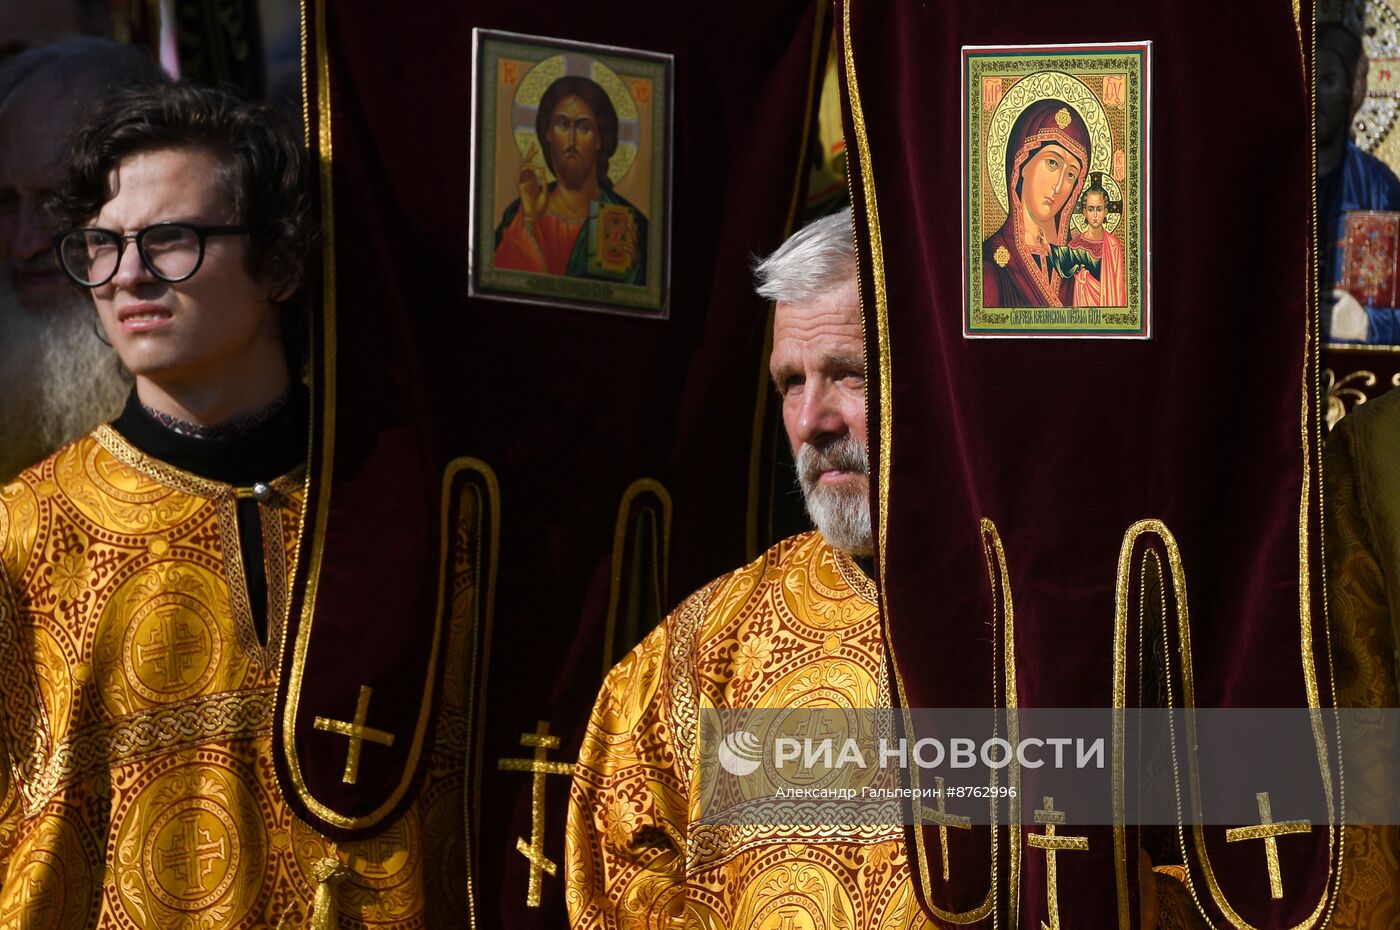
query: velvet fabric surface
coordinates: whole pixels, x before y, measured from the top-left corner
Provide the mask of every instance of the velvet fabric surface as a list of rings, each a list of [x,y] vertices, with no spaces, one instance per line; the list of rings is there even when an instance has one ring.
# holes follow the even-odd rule
[[[641,479],[654,479],[671,505],[668,527],[655,527],[671,557],[656,588],[679,598],[746,559],[756,399],[764,392],[766,306],[752,293],[749,259],[782,243],[799,199],[820,44],[830,9],[806,2],[735,2],[661,10],[640,0],[597,6],[495,0],[458,4],[307,3],[309,137],[332,187],[324,212],[334,236],[333,296],[316,381],[317,432],[298,593],[314,589],[309,688],[353,690],[377,675],[370,725],[402,728],[416,706],[438,591],[440,483],[449,460],[472,456],[498,477],[499,540],[483,531],[474,542],[497,568],[494,593],[485,589],[470,683],[468,837],[433,867],[469,869],[475,927],[562,927],[564,823],[570,778],[501,767],[502,760],[542,758],[565,766],[573,760],[606,668],[632,648],[618,613],[619,575],[649,561],[620,555],[634,525],[626,492]],[[667,53],[675,57],[670,319],[662,321],[468,297],[467,231],[472,127],[472,31],[476,27]],[[313,731],[303,721],[281,735],[316,779],[315,790],[349,810],[368,810],[389,792],[407,757],[373,768],[399,749],[367,745],[357,787],[339,784],[345,738]],[[519,848],[537,841],[551,868],[535,865]],[[521,745],[545,724],[544,746]]]
[[[1319,442],[1310,129],[1311,4],[1251,0],[1212,8],[1209,22],[1171,3],[1100,5],[1089,15],[1047,17],[1044,6],[1018,0],[994,4],[879,3],[838,1],[834,27],[843,45],[846,118],[871,381],[869,399],[880,583],[900,700],[909,707],[1301,707],[1333,704],[1320,578]],[[965,266],[959,243],[962,46],[1136,42],[1150,39],[1152,340],[964,340],[959,326]],[[977,926],[1042,927],[1054,895],[1064,927],[1137,926],[1137,847],[1154,845],[1137,828],[1077,823],[1070,809],[1058,834],[1087,837],[1087,849],[1059,851],[1053,892],[1034,814],[1045,802],[1038,774],[1024,771],[1011,827],[947,830],[952,877],[943,879],[939,828],[931,823],[908,833],[923,903],[932,915]],[[1272,896],[1263,840],[1226,841],[1225,830],[1250,823],[1217,823],[1209,813],[1227,795],[1250,805],[1267,784],[1228,784],[1232,748],[1202,742],[1194,758],[1206,787],[1193,805],[1190,759],[1122,760],[1128,801],[1145,768],[1175,780],[1187,820],[1204,810],[1205,826],[1152,851],[1157,862],[1184,861],[1193,897],[1214,926],[1311,927],[1322,925],[1334,890],[1338,835],[1324,822],[1276,839],[1282,896]],[[1275,788],[1272,816],[1285,821],[1291,799]],[[1228,222],[1238,249],[1211,249]],[[1321,761],[1308,790],[1326,791]]]

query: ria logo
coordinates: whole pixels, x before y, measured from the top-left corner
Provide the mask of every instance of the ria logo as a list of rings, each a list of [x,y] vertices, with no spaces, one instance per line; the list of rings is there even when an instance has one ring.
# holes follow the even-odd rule
[[[751,775],[761,765],[762,755],[758,738],[746,730],[738,730],[728,734],[720,743],[718,752],[720,763],[725,770],[738,777]]]

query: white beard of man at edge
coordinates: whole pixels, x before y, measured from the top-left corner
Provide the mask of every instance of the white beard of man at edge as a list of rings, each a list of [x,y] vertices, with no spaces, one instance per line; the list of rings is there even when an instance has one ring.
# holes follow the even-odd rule
[[[819,449],[804,443],[799,450],[796,462],[798,479],[807,513],[827,542],[836,548],[858,556],[873,555],[873,540],[869,499],[868,456],[862,443],[848,433]],[[825,485],[820,482],[821,475],[828,470],[840,470],[867,476],[867,481]]]
[[[0,484],[12,480],[19,472],[120,413],[131,384],[114,351],[97,337],[95,312],[90,298],[77,292],[63,294],[32,308],[22,303],[7,274],[0,274]]]

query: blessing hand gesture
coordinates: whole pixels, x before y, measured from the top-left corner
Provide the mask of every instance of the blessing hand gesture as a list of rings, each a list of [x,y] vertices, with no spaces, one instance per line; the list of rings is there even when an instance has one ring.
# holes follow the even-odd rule
[[[544,167],[536,162],[540,151],[532,142],[526,152],[525,159],[517,174],[517,186],[525,222],[531,226],[544,214],[548,194],[547,188],[544,182]]]

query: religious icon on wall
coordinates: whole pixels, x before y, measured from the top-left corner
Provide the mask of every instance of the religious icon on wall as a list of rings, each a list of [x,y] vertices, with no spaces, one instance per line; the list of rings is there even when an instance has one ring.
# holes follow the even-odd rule
[[[670,55],[478,29],[474,31],[473,164],[470,242],[472,295],[663,318],[668,312],[670,172],[672,127],[672,59]]]
[[[970,337],[1151,337],[1148,258],[1149,42],[1123,44],[963,48],[964,335]]]

